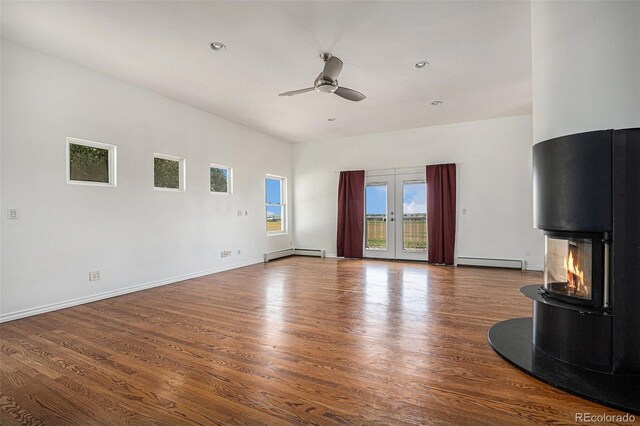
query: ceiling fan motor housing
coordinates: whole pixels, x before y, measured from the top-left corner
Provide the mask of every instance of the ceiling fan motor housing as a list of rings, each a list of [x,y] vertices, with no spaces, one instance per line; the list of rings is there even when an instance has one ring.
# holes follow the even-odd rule
[[[332,82],[332,81],[324,79],[318,79],[315,83],[315,89],[317,92],[324,93],[333,93],[338,88],[338,84],[337,80]]]

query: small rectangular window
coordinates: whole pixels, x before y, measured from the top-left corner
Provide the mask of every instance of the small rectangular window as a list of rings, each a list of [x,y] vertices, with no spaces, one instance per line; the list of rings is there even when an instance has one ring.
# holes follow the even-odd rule
[[[161,154],[154,154],[154,189],[158,190],[179,191],[185,191],[185,162],[184,158]]]
[[[267,175],[265,182],[266,220],[266,228],[267,234],[283,234],[287,232],[286,215],[286,178],[272,175]]]
[[[116,186],[116,146],[107,144],[73,138],[67,138],[67,183],[103,186]]]
[[[232,194],[232,168],[228,166],[212,164],[210,166],[210,192],[217,194]]]

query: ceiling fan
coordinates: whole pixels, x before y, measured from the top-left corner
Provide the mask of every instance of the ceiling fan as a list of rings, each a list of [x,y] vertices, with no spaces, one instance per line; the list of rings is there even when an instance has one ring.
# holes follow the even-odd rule
[[[323,93],[333,93],[345,99],[352,101],[360,101],[366,98],[364,94],[349,88],[338,86],[338,77],[343,67],[343,62],[338,58],[328,53],[323,53],[319,56],[325,62],[323,71],[318,76],[314,82],[314,87],[280,93],[279,96],[292,96],[308,92],[315,91]]]

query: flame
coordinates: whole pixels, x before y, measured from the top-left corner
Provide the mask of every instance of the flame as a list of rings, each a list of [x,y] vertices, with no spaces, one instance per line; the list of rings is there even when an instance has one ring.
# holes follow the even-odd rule
[[[569,254],[569,258],[563,258],[564,267],[567,271],[568,287],[575,293],[587,295],[588,294],[588,290],[584,283],[584,271],[580,271],[578,262],[574,261],[573,253],[570,249]]]

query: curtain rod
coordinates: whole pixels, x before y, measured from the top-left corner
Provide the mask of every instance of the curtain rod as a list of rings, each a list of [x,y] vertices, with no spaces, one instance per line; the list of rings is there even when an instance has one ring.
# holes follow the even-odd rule
[[[403,167],[391,167],[387,168],[371,169],[365,169],[365,172],[376,172],[389,170],[390,171],[395,171],[399,169],[414,169],[424,167],[426,166],[405,166]],[[342,172],[340,171],[334,171],[335,174]]]
[[[426,166],[444,164],[463,164],[461,163],[436,163],[432,164],[428,164],[416,166],[411,166],[391,167],[387,168],[371,169],[365,169],[365,172],[376,172],[389,170],[390,171],[395,171],[401,169],[408,169],[425,168]],[[334,171],[334,174],[338,174],[342,171]]]

